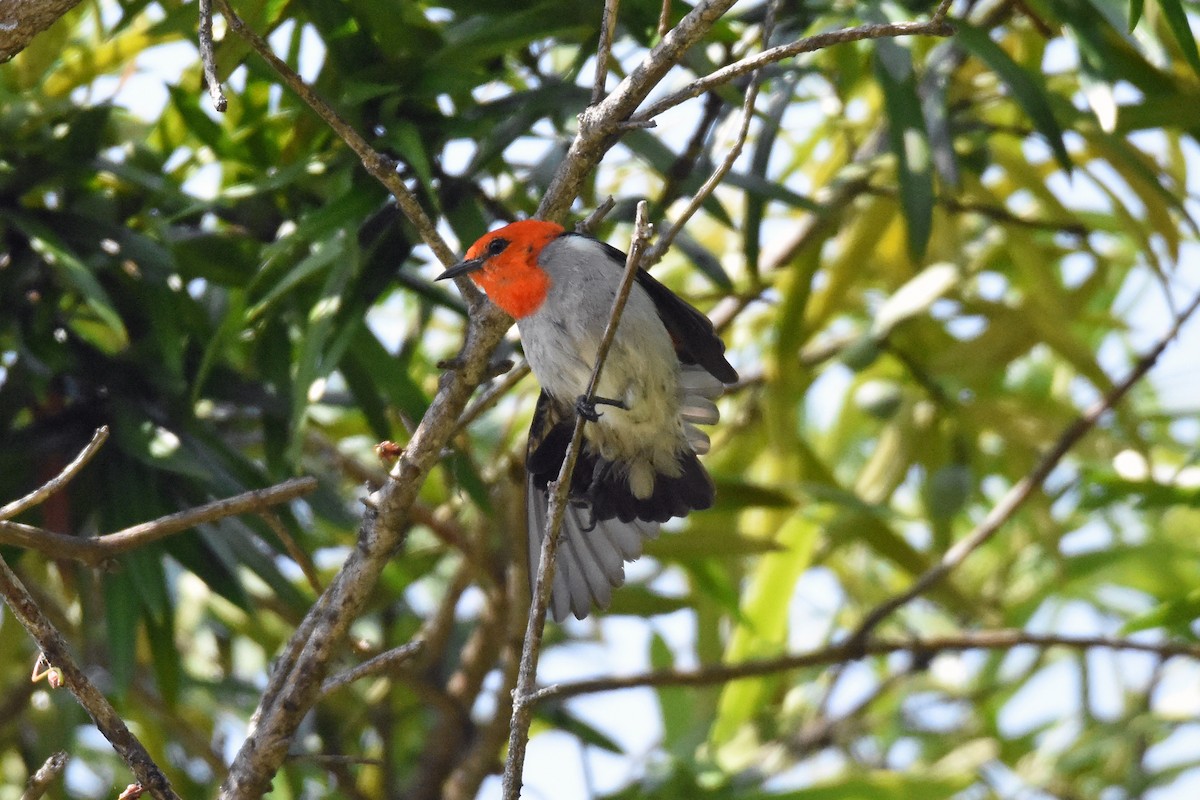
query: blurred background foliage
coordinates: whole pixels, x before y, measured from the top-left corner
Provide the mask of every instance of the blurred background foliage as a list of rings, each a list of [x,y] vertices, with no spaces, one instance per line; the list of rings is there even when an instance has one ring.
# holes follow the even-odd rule
[[[656,541],[606,615],[552,630],[543,671],[548,680],[612,670],[731,662],[831,643],[932,564],[1020,478],[1077,413],[1109,389],[1195,288],[1200,68],[1191,0],[970,0],[952,5],[958,35],[843,45],[765,69],[746,152],[655,272],[719,321],[743,380],[727,397],[708,463],[719,484],[718,505]],[[100,572],[4,548],[4,552],[186,797],[212,796],[280,646],[353,543],[363,485],[383,474],[373,444],[406,440],[461,339],[463,302],[432,280],[439,266],[352,153],[234,36],[217,44],[229,113],[211,112],[193,47],[197,7],[168,0],[85,1],[0,71],[0,501],[18,497],[59,469],[102,423],[114,436],[83,476],[24,521],[81,536],[108,531],[298,474],[318,476],[319,493],[271,517],[229,520],[157,543]],[[1200,748],[1196,664],[1143,655],[1022,650],[882,658],[699,689],[644,690],[542,708],[526,776],[542,796],[855,798],[1194,797]],[[601,6],[596,2],[234,0],[237,11],[399,169],[452,242],[470,242],[494,222],[532,213],[588,100]],[[503,636],[482,637],[495,583],[520,547],[520,456],[536,385],[525,377],[463,431],[424,488],[406,551],[388,568],[341,667],[408,640],[440,605],[458,606],[452,633],[408,673],[366,681],[326,697],[303,730],[296,753],[367,757],[368,765],[295,758],[276,781],[274,797],[433,797],[506,694]],[[1195,641],[1199,560],[1195,336],[1090,435],[998,536],[925,599],[888,621],[880,633],[918,636],[989,627]],[[636,200],[649,199],[655,220],[669,222],[731,146],[748,80],[743,78],[622,137],[575,206],[582,217],[610,193],[619,202],[599,234],[622,246]],[[55,797],[108,797],[128,776],[69,696],[27,682],[36,652],[14,620],[0,618],[0,798],[16,798],[27,775],[57,748],[75,759]],[[783,2],[778,4],[772,44],[843,26],[927,16],[929,2]],[[665,82],[672,88],[759,48],[766,5],[740,3]],[[614,81],[656,41],[660,2],[627,0],[620,6]],[[471,692],[447,712],[447,687],[468,645],[493,649]],[[482,771],[453,796],[495,793]]]

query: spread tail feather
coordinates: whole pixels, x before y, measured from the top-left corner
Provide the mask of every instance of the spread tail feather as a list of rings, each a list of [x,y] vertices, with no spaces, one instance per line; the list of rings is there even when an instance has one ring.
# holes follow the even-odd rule
[[[579,619],[585,618],[593,606],[606,609],[611,602],[612,590],[624,583],[624,562],[640,557],[644,540],[656,538],[659,524],[638,520],[627,524],[617,519],[591,520],[591,510],[572,503],[567,508],[559,541],[549,610],[556,622],[562,622],[570,613]],[[535,587],[536,576],[547,519],[547,492],[535,486],[533,480],[527,480],[527,526],[531,592]]]

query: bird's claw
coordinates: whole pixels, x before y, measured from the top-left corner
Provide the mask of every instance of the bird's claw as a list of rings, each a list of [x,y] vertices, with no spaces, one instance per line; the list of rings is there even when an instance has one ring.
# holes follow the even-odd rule
[[[592,422],[597,422],[602,414],[596,410],[596,405],[608,405],[625,410],[628,408],[623,401],[601,397],[588,398],[586,395],[582,395],[577,398],[575,405],[576,411],[580,417]]]

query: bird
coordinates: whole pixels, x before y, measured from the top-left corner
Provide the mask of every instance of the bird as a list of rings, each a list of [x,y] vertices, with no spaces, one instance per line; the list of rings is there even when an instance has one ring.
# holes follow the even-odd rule
[[[624,564],[640,558],[645,540],[655,538],[662,522],[714,504],[714,482],[697,458],[708,451],[711,439],[697,426],[715,424],[720,417],[714,400],[739,377],[709,319],[639,267],[591,402],[585,397],[597,354],[625,268],[626,254],[601,240],[546,220],[529,219],[513,222],[485,234],[469,247],[463,260],[439,274],[437,281],[468,275],[487,297],[515,319],[526,359],[540,386],[526,449],[527,536],[531,581],[535,578],[547,518],[548,484],[558,478],[572,435],[577,413],[587,418],[582,447],[571,480],[549,606],[555,621],[562,622],[570,613],[582,621],[594,607],[608,609],[614,589],[624,584]]]

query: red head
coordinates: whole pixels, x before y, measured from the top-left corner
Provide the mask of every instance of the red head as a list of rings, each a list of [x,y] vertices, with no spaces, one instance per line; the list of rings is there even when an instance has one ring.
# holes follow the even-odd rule
[[[466,259],[437,276],[439,280],[468,274],[493,302],[513,317],[520,318],[536,311],[544,300],[550,284],[550,278],[538,264],[538,257],[545,246],[564,233],[564,227],[551,222],[530,219],[515,222],[483,235],[467,250]]]

